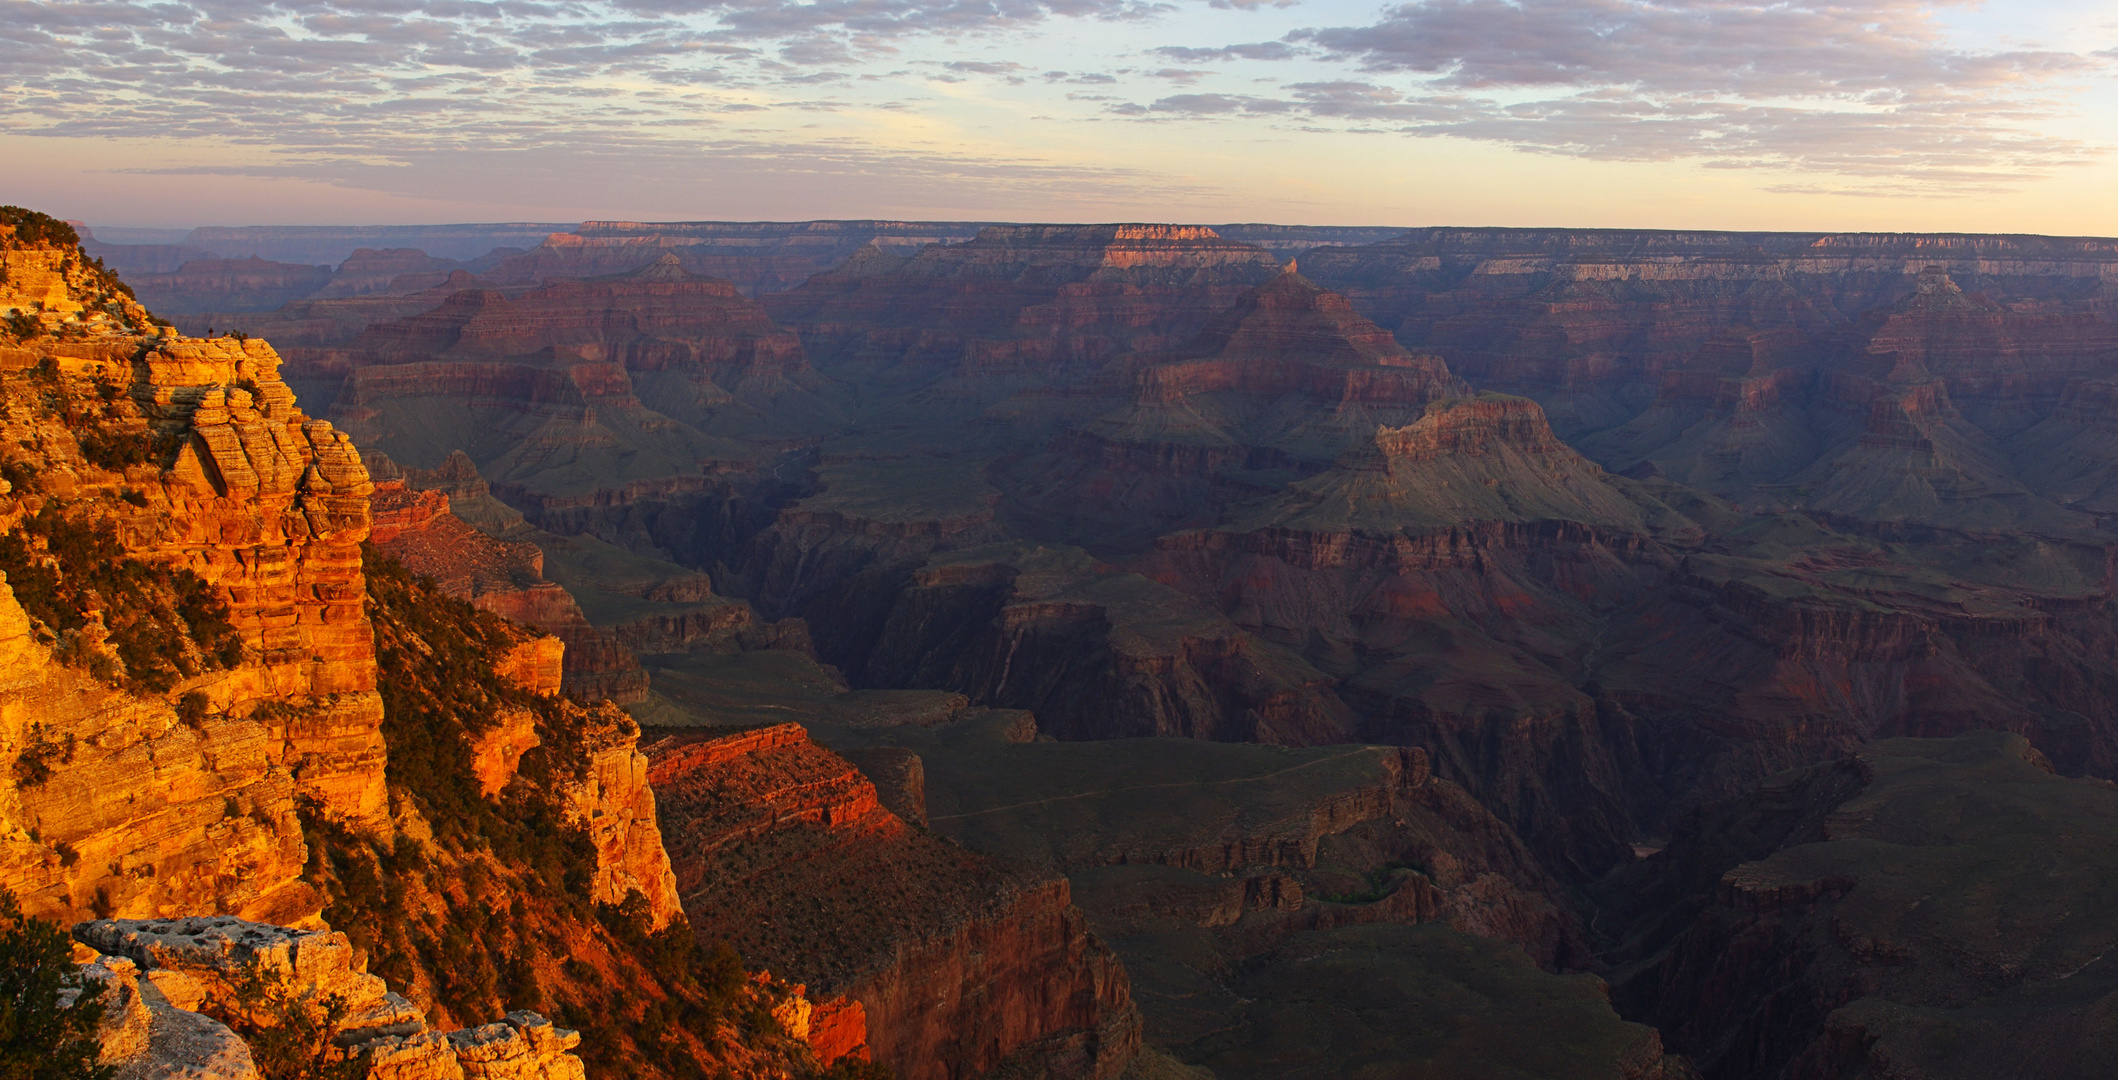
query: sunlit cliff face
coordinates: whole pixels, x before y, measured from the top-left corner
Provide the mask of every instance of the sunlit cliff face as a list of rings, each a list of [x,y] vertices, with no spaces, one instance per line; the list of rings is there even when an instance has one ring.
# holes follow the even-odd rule
[[[378,17],[349,2],[251,6],[196,0],[151,8],[121,2],[21,6],[22,39],[0,78],[10,117],[0,171],[19,198],[106,223],[870,216],[1043,220],[1156,219],[1714,227],[1939,228],[2083,233],[2118,230],[2091,191],[2109,189],[2117,27],[2098,5],[2055,0],[1985,11],[1888,0],[1822,6],[1735,0],[1425,0],[1378,9],[1341,0],[1159,4],[1106,0],[979,5],[899,0],[859,8],[765,2],[676,8],[616,3]]]

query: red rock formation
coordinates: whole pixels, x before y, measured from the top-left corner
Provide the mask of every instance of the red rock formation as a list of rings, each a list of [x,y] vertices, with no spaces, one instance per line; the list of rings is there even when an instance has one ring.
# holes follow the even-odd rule
[[[1010,493],[1056,525],[1102,544],[1212,518],[1221,503],[1257,494],[1238,478],[1248,470],[1319,470],[1380,425],[1409,423],[1437,398],[1465,393],[1468,388],[1435,357],[1410,355],[1384,331],[1352,311],[1345,298],[1325,292],[1290,270],[1243,296],[1180,350],[1123,357],[1075,396],[1086,402],[1124,386],[1130,401],[1053,439],[1050,451],[1009,466]]]
[[[311,298],[295,301],[275,310],[260,312],[233,312],[209,310],[194,314],[174,313],[174,322],[188,333],[203,334],[208,328],[240,330],[250,335],[270,338],[297,365],[296,373],[306,376],[342,377],[349,365],[330,348],[346,344],[373,324],[415,315],[433,309],[450,295],[475,286],[476,279],[469,271],[457,270],[425,289],[408,293],[384,292],[342,297]]]
[[[811,987],[818,998],[846,997],[862,1005],[873,1057],[918,1080],[985,1073],[1016,1054],[1075,1060],[1083,1077],[1110,1077],[1122,1070],[1138,1046],[1138,1023],[1121,970],[1070,903],[1065,879],[967,851],[909,827],[878,804],[875,788],[843,760],[812,744],[799,726],[789,724],[728,735],[694,730],[664,734],[647,745],[663,823],[693,926],[701,941],[730,940],[747,956]]]
[[[438,490],[413,490],[401,479],[380,483],[372,499],[377,521],[372,542],[415,573],[431,577],[441,591],[482,609],[550,633],[564,643],[564,690],[583,701],[608,700],[624,705],[647,699],[647,677],[635,656],[608,631],[592,626],[566,589],[542,577],[543,553],[530,542],[499,540],[477,530],[450,512],[448,495]]]

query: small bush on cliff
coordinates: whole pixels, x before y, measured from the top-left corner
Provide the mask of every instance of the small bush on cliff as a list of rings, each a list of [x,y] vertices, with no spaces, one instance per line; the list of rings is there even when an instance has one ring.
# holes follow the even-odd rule
[[[64,742],[52,739],[43,723],[32,723],[25,746],[19,751],[13,767],[13,772],[18,785],[25,789],[37,788],[48,782],[54,772],[53,763],[71,763],[75,753],[75,738],[70,733]]]
[[[110,520],[75,520],[56,499],[0,538],[0,565],[24,610],[55,632],[79,631],[89,625],[89,612],[100,612],[110,648],[124,664],[123,684],[134,692],[161,693],[206,668],[230,668],[242,662],[242,641],[218,592],[188,569],[157,568],[129,555]],[[92,669],[101,652],[84,647],[62,652],[62,660]],[[42,552],[32,539],[42,539]]]
[[[52,922],[24,917],[13,893],[0,888],[0,1080],[105,1080],[115,1070],[99,1063],[100,1047],[95,1034],[103,1013],[102,984],[86,979],[72,962],[70,941]],[[62,999],[74,990],[79,993],[70,1006],[61,1006]]]
[[[894,1070],[886,1063],[856,1060],[850,1057],[840,1057],[822,1075],[821,1080],[895,1080]]]
[[[145,464],[155,458],[157,447],[153,436],[150,432],[101,427],[78,434],[77,442],[85,460],[99,468],[114,471]]]
[[[281,973],[252,963],[236,982],[234,1008],[219,1010],[219,1017],[245,1039],[262,1080],[364,1080],[369,1071],[369,1053],[350,1054],[333,1043],[350,1011],[344,996],[333,993],[314,1001],[295,996],[287,987]]]
[[[14,229],[12,240],[13,246],[77,247],[80,241],[78,231],[64,221],[39,212],[15,205],[0,205],[0,226],[8,226]]]

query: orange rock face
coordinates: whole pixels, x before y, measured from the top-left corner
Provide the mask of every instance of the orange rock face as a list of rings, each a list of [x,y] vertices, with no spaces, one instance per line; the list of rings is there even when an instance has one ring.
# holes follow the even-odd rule
[[[0,626],[14,627],[0,712],[16,753],[56,742],[71,749],[47,782],[7,792],[16,835],[0,874],[32,909],[77,918],[95,910],[131,916],[213,910],[292,924],[314,916],[317,900],[299,881],[302,849],[292,801],[304,796],[357,830],[387,832],[374,646],[363,611],[360,543],[369,533],[368,476],[344,435],[301,414],[278,372],[278,357],[263,342],[115,336],[44,347],[54,378],[71,396],[105,402],[96,418],[14,411],[7,444],[35,436],[45,448],[37,489],[0,494],[0,533],[57,499],[108,516],[126,553],[151,565],[188,570],[223,596],[243,646],[240,664],[184,678],[164,699],[113,691],[87,672],[49,659],[50,630],[33,629],[12,595],[0,599]],[[162,439],[175,449],[166,466],[97,467],[74,448],[98,432],[102,438]],[[0,373],[0,391],[15,401],[34,390],[21,369]],[[184,694],[196,694],[204,709],[187,725],[172,707]]]
[[[647,744],[664,830],[692,924],[701,941],[726,940],[782,977],[802,979],[821,998],[844,997],[862,1007],[872,1057],[920,1080],[986,1072],[1013,1053],[1071,1056],[1088,1076],[1115,1076],[1137,1047],[1138,1023],[1123,971],[1071,904],[1065,879],[967,851],[909,827],[879,805],[875,789],[847,762],[811,743],[799,726],[788,724],[715,738],[711,733],[668,731]]]

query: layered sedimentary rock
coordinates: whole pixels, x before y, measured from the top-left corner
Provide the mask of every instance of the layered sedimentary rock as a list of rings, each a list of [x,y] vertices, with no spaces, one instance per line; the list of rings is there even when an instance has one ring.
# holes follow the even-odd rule
[[[1214,513],[1216,504],[1267,489],[1286,472],[1316,472],[1381,425],[1409,423],[1432,401],[1468,391],[1434,356],[1413,356],[1336,294],[1325,292],[1290,269],[1240,298],[1180,349],[1119,357],[1089,385],[1068,394],[1061,413],[1102,412],[1065,427],[1045,454],[1031,456],[1006,470],[1012,494],[1061,525],[1106,545],[1118,536],[1152,535]],[[1037,402],[1018,399],[994,410],[1002,415],[1033,416]]]
[[[1616,470],[1646,469],[1748,502],[1806,506],[1877,520],[1914,520],[1962,529],[2020,525],[2045,531],[2066,529],[2065,517],[2043,503],[2039,474],[2008,462],[2009,441],[2052,414],[2070,386],[2103,373],[2118,352],[2107,293],[2118,253],[2107,240],[2038,237],[1516,232],[1429,229],[1366,248],[1321,249],[1305,255],[1305,267],[1410,344],[1438,353],[1476,385],[1534,396],[1591,457]],[[1934,407],[1901,400],[1905,390],[1922,383]],[[1930,446],[1906,444],[1910,424]]]
[[[186,1065],[238,1074],[254,1065],[239,1040],[184,1009],[148,1009],[161,996],[238,1009],[234,1028],[260,1021],[226,977],[260,949],[286,957],[295,996],[343,993],[382,1077],[580,1077],[583,1064],[659,1077],[722,1068],[775,1077],[807,1076],[853,1026],[844,1011],[810,1009],[796,989],[763,974],[711,991],[670,964],[681,913],[633,722],[608,703],[589,709],[557,695],[558,643],[430,590],[394,559],[368,557],[374,484],[347,436],[301,414],[263,342],[117,332],[146,319],[98,269],[58,244],[59,223],[25,214],[9,218],[10,285],[71,304],[17,305],[0,358],[0,422],[10,439],[0,469],[0,729],[12,782],[0,791],[0,881],[33,916],[155,918],[156,926],[101,923],[99,946],[149,956],[96,965],[123,990],[114,1042],[150,1054],[185,1042],[206,1053]],[[402,491],[385,524],[396,540],[434,525],[442,505]],[[519,1009],[545,1008],[593,1036],[576,1061],[567,1038]],[[347,936],[322,938],[233,920],[315,925],[320,908]],[[348,962],[356,951],[405,993],[394,999]],[[420,1030],[420,1012],[446,1027],[513,1015],[448,1038]],[[186,949],[211,953],[212,979],[172,961]],[[814,1020],[823,1044],[792,1033]],[[513,553],[500,544],[487,561],[504,567]]]
[[[799,726],[787,724],[734,734],[669,732],[647,745],[664,828],[695,931],[702,940],[728,940],[785,977],[801,979],[815,998],[848,997],[863,1006],[872,1056],[911,1078],[984,1074],[1013,1056],[1075,1076],[1110,1077],[1123,1070],[1138,1046],[1138,1024],[1123,970],[1071,905],[1065,880],[1006,860],[977,855],[910,827],[879,804],[875,788],[847,762],[813,744]]]
[[[1355,723],[1329,688],[1330,678],[1294,655],[1259,642],[1218,611],[1157,581],[1097,561],[1079,548],[1003,542],[936,553],[907,569],[878,568],[817,592],[806,608],[820,656],[840,665],[859,684],[959,690],[981,704],[1035,711],[1051,734],[1070,739],[1163,735],[1307,745],[1346,739]]]
[[[315,293],[332,280],[332,269],[326,265],[305,265],[270,261],[253,256],[246,259],[204,259],[191,261],[168,273],[133,273],[127,279],[147,306],[166,315],[219,312],[270,311]]]
[[[1093,921],[1114,937],[1131,940],[1156,920],[1173,919],[1213,933],[1231,963],[1266,950],[1292,933],[1379,922],[1445,922],[1463,931],[1512,942],[1548,968],[1588,962],[1588,946],[1561,890],[1512,832],[1458,786],[1432,777],[1425,752],[1417,748],[1337,747],[1294,751],[1198,742],[1018,743],[967,748],[932,735],[896,739],[937,759],[932,826],[966,845],[1061,869],[1074,879]],[[1179,1007],[1198,1021],[1215,1008],[1202,1002]],[[1159,985],[1156,992],[1182,997],[1173,986]]]
[[[1619,1021],[1594,978],[1539,972],[1589,961],[1585,938],[1553,882],[1510,830],[1456,785],[1433,778],[1420,749],[1342,746],[1299,750],[1179,739],[1066,742],[1034,739],[1028,716],[968,710],[949,722],[858,725],[845,732],[821,717],[811,725],[866,771],[909,758],[920,762],[932,828],[976,850],[995,852],[1065,872],[1092,927],[1125,961],[1150,1045],[1236,1075],[1261,1077],[1294,1069],[1339,1076],[1370,1062],[1447,1058],[1464,1076],[1506,1071],[1518,1051],[1475,1032],[1510,1027],[1526,1045],[1569,1048],[1542,1063],[1546,1075],[1659,1075],[1663,1054],[1651,1029]],[[1421,1024],[1421,987],[1450,998],[1448,1025]],[[1496,1020],[1524,997],[1540,1002],[1536,1014]],[[1430,948],[1454,958],[1437,965]]]
[[[311,371],[348,371],[334,411],[365,442],[410,467],[433,468],[455,450],[467,450],[490,480],[507,485],[517,502],[541,498],[631,501],[649,493],[696,491],[708,485],[707,471],[746,464],[762,452],[756,443],[779,444],[830,420],[834,410],[793,335],[775,326],[726,282],[696,277],[669,260],[618,277],[552,284],[514,298],[486,290],[457,290],[424,314],[371,327],[344,347],[310,355]],[[440,414],[467,405],[482,417],[484,433],[476,438]]]
[[[183,243],[210,249],[225,258],[241,259],[252,257],[301,263],[339,264],[361,249],[415,248],[442,259],[472,260],[501,248],[529,249],[550,235],[574,227],[572,223],[520,223],[351,226],[270,226],[202,227],[192,230]]]
[[[907,258],[872,247],[797,288],[763,298],[774,319],[799,330],[810,350],[835,366],[853,365],[897,379],[921,383],[949,374],[973,380],[1062,379],[1070,372],[1092,370],[1119,353],[1171,347],[1187,339],[1246,289],[1270,279],[1280,268],[1268,253],[1248,245],[1224,241],[1210,229],[1195,226],[1119,225],[1111,226],[993,226],[968,243],[929,247]]]
[[[379,250],[363,248],[353,252],[338,265],[329,282],[311,295],[319,299],[360,296],[378,293],[407,294],[443,285],[462,264],[458,260],[435,257],[418,248],[388,248]]]
[[[119,337],[49,347],[47,367],[1,373],[11,397],[55,385],[73,403],[64,412],[17,408],[8,422],[9,445],[39,445],[1,501],[0,520],[25,542],[14,593],[0,602],[0,619],[12,624],[6,714],[11,747],[51,766],[48,781],[10,789],[14,840],[7,882],[32,910],[56,914],[221,911],[294,923],[315,914],[315,897],[299,882],[302,844],[293,813],[295,797],[315,799],[323,812],[362,830],[387,829],[373,640],[362,612],[360,543],[368,532],[368,476],[344,435],[303,415],[277,374],[278,358],[263,342]],[[131,645],[120,622],[68,629],[44,592],[20,593],[37,575],[78,573],[78,548],[51,551],[50,539],[99,521],[111,521],[114,555],[191,580],[225,600],[228,631],[211,657],[181,651],[168,659]],[[201,598],[185,611],[195,639],[214,626],[214,600]],[[111,687],[111,679],[165,688],[143,696]]]

